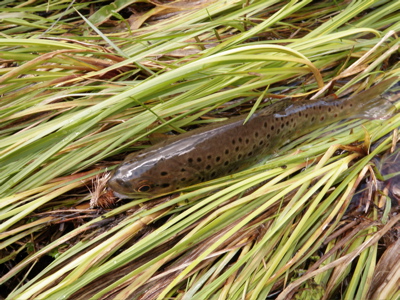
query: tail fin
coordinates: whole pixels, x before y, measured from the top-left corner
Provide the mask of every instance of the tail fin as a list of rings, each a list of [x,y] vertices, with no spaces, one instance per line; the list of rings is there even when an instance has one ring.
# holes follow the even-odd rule
[[[387,91],[382,95],[384,98],[393,103],[394,103],[400,100],[400,77],[394,77],[397,78],[397,83],[396,83]]]
[[[354,115],[354,118],[377,119],[387,119],[391,117],[395,113],[396,109],[392,102],[400,98],[400,90],[394,93],[390,89],[387,93],[383,93],[394,84],[399,82],[399,78],[400,77],[397,76],[387,79],[360,93],[352,97],[348,100],[362,105],[362,108],[358,114]],[[398,90],[398,87],[395,88]]]

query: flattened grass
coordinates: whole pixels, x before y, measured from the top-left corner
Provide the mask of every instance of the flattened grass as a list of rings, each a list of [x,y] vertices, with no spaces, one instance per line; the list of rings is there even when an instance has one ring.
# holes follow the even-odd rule
[[[149,146],[149,133],[189,130],[204,123],[216,122],[235,114],[253,112],[255,107],[268,105],[269,96],[303,98],[320,90],[342,93],[349,89],[360,90],[384,78],[400,75],[399,57],[400,6],[394,1],[371,1],[252,1],[208,1],[190,7],[179,1],[172,7],[158,3],[117,2],[103,6],[103,2],[86,2],[82,4],[26,3],[2,8],[2,37],[0,41],[0,91],[2,95],[0,114],[0,189],[2,269],[0,282],[6,287],[8,299],[167,299],[262,299],[275,295],[280,299],[340,298],[396,297],[396,273],[381,253],[398,249],[394,228],[399,220],[388,196],[389,182],[384,183],[386,190],[378,185],[375,158],[389,151],[397,141],[398,113],[389,120],[351,121],[330,126],[291,142],[260,164],[244,171],[184,189],[174,196],[120,202],[91,181],[114,167],[126,154]],[[371,192],[361,196],[367,203],[362,211],[350,210],[353,196],[364,183]],[[104,209],[88,207],[90,202],[107,201]],[[385,281],[377,276],[381,271],[394,274]],[[157,21],[157,11],[173,13]],[[127,20],[132,13],[125,9],[129,4],[138,18]],[[323,88],[327,82],[335,82],[334,86]]]

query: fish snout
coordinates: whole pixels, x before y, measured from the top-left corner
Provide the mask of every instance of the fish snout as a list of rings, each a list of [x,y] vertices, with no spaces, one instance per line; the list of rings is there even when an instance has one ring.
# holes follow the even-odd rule
[[[107,184],[110,189],[119,194],[123,194],[121,195],[128,194],[134,192],[133,187],[130,181],[125,178],[119,176],[115,174],[113,174],[109,180]]]

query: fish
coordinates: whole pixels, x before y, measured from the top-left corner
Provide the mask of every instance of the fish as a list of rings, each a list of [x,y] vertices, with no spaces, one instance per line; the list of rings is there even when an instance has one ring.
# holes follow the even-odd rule
[[[246,115],[237,116],[221,122],[195,129],[173,137],[165,141],[129,155],[124,160],[113,172],[107,184],[117,198],[130,199],[145,197],[153,198],[159,195],[173,192],[184,187],[211,180],[246,168],[260,161],[263,157],[276,151],[285,144],[317,129],[342,120],[351,118],[384,119],[389,118],[394,112],[394,105],[381,94],[400,78],[392,77],[379,83],[368,89],[353,96],[337,98],[330,96],[311,101],[307,100],[295,101],[291,99],[284,99],[256,112],[244,123]]]

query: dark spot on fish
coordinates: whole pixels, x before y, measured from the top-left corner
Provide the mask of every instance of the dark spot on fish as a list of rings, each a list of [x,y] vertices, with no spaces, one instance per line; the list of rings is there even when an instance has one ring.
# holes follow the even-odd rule
[[[305,117],[306,118],[308,118],[308,114],[306,112]]]
[[[169,175],[167,174],[169,173],[164,171],[159,174],[162,176],[164,176]]]
[[[166,188],[170,186],[170,184],[168,183],[164,183],[160,186],[163,188]]]
[[[254,133],[255,138],[258,138],[259,134],[257,131]]]
[[[216,172],[214,170],[210,175],[211,177],[215,177],[216,176]]]
[[[235,145],[236,142],[234,138],[232,141],[233,146],[234,145]]]
[[[343,105],[341,105],[340,109],[343,109]]]
[[[301,112],[299,112],[298,115],[301,116],[302,116]]]
[[[246,145],[247,144],[249,144],[249,139],[247,137],[245,140]]]
[[[267,122],[264,122],[263,126],[265,127],[263,128],[267,128],[268,126]]]
[[[338,115],[336,112],[334,115],[335,119]]]
[[[329,112],[331,112],[331,108],[329,106],[328,111]]]
[[[325,118],[323,115],[320,119],[320,121],[323,121]]]
[[[182,179],[181,177],[181,180],[182,182],[187,180],[186,179],[184,176]]]
[[[238,141],[241,143],[242,143],[242,138],[239,137]]]
[[[268,140],[270,138],[270,134],[267,134],[266,138],[267,137]]]
[[[257,146],[258,145],[254,144],[253,145],[252,149],[255,150]]]
[[[238,161],[239,160],[242,158],[242,154],[239,154],[237,157]]]
[[[182,167],[181,172],[185,172],[187,170],[183,168]]]
[[[259,143],[260,146],[262,146],[264,142],[263,140],[260,140]]]
[[[235,149],[236,152],[239,151],[240,147],[239,149],[239,146],[236,146]]]
[[[352,103],[349,104],[351,108],[353,105]]]
[[[285,124],[283,122],[281,125],[282,130],[284,128]]]
[[[278,135],[280,133],[280,129],[278,127],[277,132]]]
[[[208,154],[207,159],[211,159],[212,157],[213,156],[209,155]]]
[[[272,124],[271,129],[272,132],[275,128]]]
[[[208,170],[212,169],[211,168],[211,165],[207,165],[206,168]]]
[[[315,121],[315,117],[314,116],[311,118],[311,122],[314,122]]]
[[[201,156],[200,158],[199,156],[197,159],[197,162],[201,162],[202,160]]]
[[[249,157],[253,155],[253,152],[252,151],[248,153],[247,156],[249,156]]]
[[[229,149],[226,149],[225,152],[226,155],[229,154]]]
[[[288,126],[289,125],[289,121],[286,121],[286,126]]]
[[[292,118],[291,117],[290,122],[293,122],[295,120]]]
[[[229,165],[229,161],[225,161],[224,164],[225,166]]]
[[[189,158],[188,161],[189,163],[193,163],[193,159],[191,158]]]
[[[219,162],[221,158],[218,156],[217,156],[215,160],[217,161],[215,162]]]

